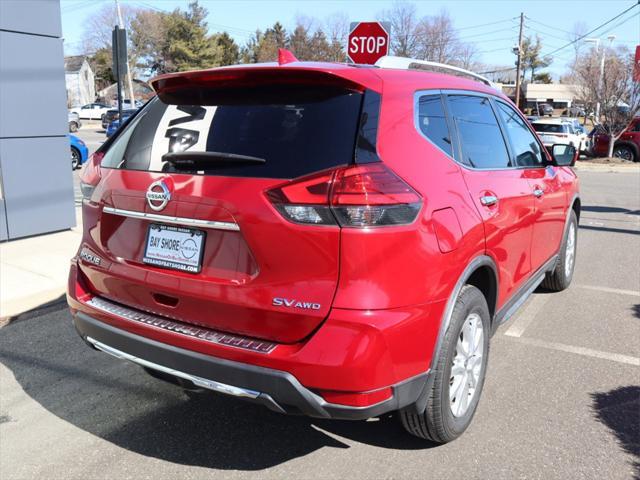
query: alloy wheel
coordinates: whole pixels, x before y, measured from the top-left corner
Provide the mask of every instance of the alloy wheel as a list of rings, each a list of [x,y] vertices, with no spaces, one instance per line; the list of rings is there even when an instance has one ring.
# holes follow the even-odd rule
[[[71,149],[71,159],[72,169],[74,170],[78,168],[80,162],[80,158],[79,154],[75,149]]]
[[[449,397],[451,411],[455,417],[461,417],[466,413],[475,395],[481,377],[483,365],[484,337],[483,323],[480,316],[476,313],[471,313],[466,318],[459,333],[454,356],[452,363],[449,384]]]
[[[620,158],[625,160],[632,161],[633,159],[633,152],[627,147],[619,147],[614,149],[613,156],[617,158]]]
[[[565,255],[565,276],[568,278],[571,274],[575,257],[576,243],[576,231],[575,224],[571,223],[569,227],[568,235],[567,239]]]

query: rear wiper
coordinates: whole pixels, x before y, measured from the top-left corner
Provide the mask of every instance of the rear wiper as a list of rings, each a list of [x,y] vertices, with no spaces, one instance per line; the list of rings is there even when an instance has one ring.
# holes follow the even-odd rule
[[[239,165],[242,164],[266,164],[266,159],[257,157],[223,152],[210,152],[212,151],[198,152],[183,151],[181,152],[171,152],[167,153],[162,156],[162,162],[165,162],[177,169],[194,169],[196,170],[208,167]]]

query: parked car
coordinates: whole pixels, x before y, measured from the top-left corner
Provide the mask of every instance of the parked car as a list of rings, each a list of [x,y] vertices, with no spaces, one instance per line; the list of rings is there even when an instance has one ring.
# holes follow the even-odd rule
[[[573,105],[563,112],[563,115],[565,115],[569,117],[585,117],[587,114],[586,110],[584,106],[579,104],[574,104],[576,105]]]
[[[121,124],[120,118],[116,118],[110,122],[105,132],[107,138],[111,137],[119,128]],[[127,119],[134,114],[138,110],[127,110],[123,111],[122,118],[122,123],[126,122]]]
[[[124,99],[122,102],[122,108],[125,109],[136,109],[142,107],[145,103],[137,99],[134,101],[133,106],[130,99]],[[117,110],[117,98],[113,103],[112,107],[110,108],[116,108]]]
[[[579,151],[587,154],[590,149],[590,138],[586,130],[584,125],[576,118],[566,117],[562,117],[561,121],[568,124],[573,134],[577,135],[580,139]]]
[[[78,113],[81,119],[85,119],[94,120],[101,119],[102,117],[110,107],[107,105],[100,103],[93,103],[79,107],[71,108],[71,112]]]
[[[537,132],[545,147],[549,148],[555,144],[564,144],[574,146],[579,152],[582,148],[583,140],[581,134],[575,131],[571,123],[563,121],[562,119],[541,119],[532,123],[533,128]]]
[[[538,103],[532,110],[532,111],[534,115],[543,116],[549,116],[549,117],[553,116],[554,112],[553,106],[547,103]]]
[[[88,149],[84,141],[74,135],[68,135],[70,140],[70,144],[71,164],[72,170],[80,168],[86,161],[88,157]]]
[[[93,348],[140,365],[155,376],[192,389],[199,388],[251,400],[281,413],[299,413],[326,419],[365,419],[395,411],[409,433],[440,443],[452,441],[468,427],[478,404],[486,375],[490,337],[540,283],[555,292],[569,287],[573,276],[580,205],[577,176],[569,166],[575,161],[576,148],[554,144],[549,155],[527,121],[506,96],[484,83],[454,76],[409,69],[403,58],[385,57],[375,69],[335,63],[289,62],[294,55],[281,51],[281,63],[166,74],[151,81],[158,95],[99,148],[82,172],[83,237],[70,269],[68,300],[77,332]]]
[[[106,131],[109,126],[113,121],[118,119],[119,113],[118,108],[114,109],[109,109],[104,116],[102,120],[102,126]],[[127,117],[130,116],[138,110],[136,109],[123,109],[123,117]]]
[[[613,155],[614,157],[636,162],[640,161],[640,117],[635,117],[630,123],[620,137],[614,144]],[[591,134],[592,142],[591,155],[603,157],[608,155],[609,143],[609,135],[601,128],[596,128]]]
[[[82,124],[78,113],[69,111],[68,114],[68,118],[69,132],[75,132],[80,128]]]

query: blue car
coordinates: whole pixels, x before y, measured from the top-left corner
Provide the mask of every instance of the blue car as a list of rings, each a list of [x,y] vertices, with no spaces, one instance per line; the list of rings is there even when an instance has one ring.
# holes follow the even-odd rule
[[[108,138],[112,136],[118,129],[120,125],[120,119],[116,119],[111,121],[106,129],[106,137]],[[123,122],[126,122],[127,119],[137,111],[133,110],[131,111],[123,111],[122,118],[123,116]]]
[[[72,170],[78,169],[87,161],[88,157],[88,149],[85,143],[79,138],[74,135],[69,135],[70,142],[71,158],[71,162]]]

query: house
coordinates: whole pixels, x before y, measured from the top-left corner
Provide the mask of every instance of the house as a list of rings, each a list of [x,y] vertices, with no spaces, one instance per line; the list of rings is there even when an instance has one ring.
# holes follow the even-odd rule
[[[149,84],[141,80],[135,78],[132,80],[135,98],[137,100],[145,101],[156,94]],[[117,84],[115,83],[103,89],[98,92],[98,99],[107,104],[115,104],[117,97]],[[128,85],[126,81],[126,76],[124,79],[122,86],[122,91],[123,99],[129,99],[129,94]]]
[[[539,103],[546,103],[551,105],[557,112],[561,112],[569,108],[575,100],[579,98],[578,90],[578,86],[569,84],[545,84],[527,83],[524,88],[525,108],[534,108]]]
[[[80,106],[91,103],[95,100],[95,87],[94,74],[87,60],[87,56],[80,55],[76,56],[69,56],[64,58],[64,63],[67,97],[67,107]]]
[[[520,108],[524,111],[531,109],[535,109],[536,104],[546,103],[552,106],[557,113],[561,113],[577,102],[583,104],[585,100],[580,93],[580,89],[577,85],[552,83],[553,84],[542,84],[525,82],[522,86],[520,96]],[[515,102],[515,84],[497,84],[502,92]]]

